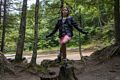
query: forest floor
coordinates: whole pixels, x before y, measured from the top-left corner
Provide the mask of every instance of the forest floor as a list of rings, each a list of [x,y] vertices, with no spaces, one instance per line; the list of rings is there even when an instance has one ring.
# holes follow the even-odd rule
[[[69,56],[67,56],[70,62],[72,62],[72,65],[74,65],[74,70],[75,74],[78,79],[79,80],[120,80],[120,58],[119,56],[113,57],[113,58],[101,63],[94,60],[89,59],[89,57],[86,57],[85,62],[82,62],[79,60],[80,58],[78,50],[79,51],[78,49],[73,49],[75,50],[69,50],[67,51],[68,55]],[[35,74],[25,70],[26,71],[19,72],[23,69],[20,67],[15,67],[15,69],[16,75],[14,75],[10,73],[6,72],[5,74],[1,75],[0,76],[0,80],[41,80],[39,76],[35,72]],[[39,64],[40,64],[42,60],[47,59],[51,59],[53,62],[57,55],[58,54],[53,54],[57,52],[55,51],[53,51],[52,54],[42,55],[38,55],[37,62]],[[59,73],[60,65],[59,67],[59,63],[58,66],[52,66],[48,68],[51,71],[55,71],[53,72]],[[82,51],[84,57],[85,56],[90,56],[90,54],[93,54],[91,53],[95,51],[93,50],[90,49]],[[31,57],[28,55],[24,55],[27,57],[29,63]],[[8,55],[6,56],[10,58],[12,56],[8,56]]]

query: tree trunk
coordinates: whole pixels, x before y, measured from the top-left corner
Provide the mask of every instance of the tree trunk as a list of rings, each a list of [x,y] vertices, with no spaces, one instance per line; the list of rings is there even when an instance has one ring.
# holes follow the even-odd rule
[[[0,25],[2,24],[2,20],[1,22],[2,16],[2,0],[0,0]]]
[[[19,36],[18,40],[16,53],[15,60],[17,62],[23,61],[22,60],[22,58],[24,47],[25,34],[26,28],[26,18],[27,4],[27,0],[23,0],[22,12],[21,16],[21,20],[19,32]]]
[[[64,5],[64,0],[61,0],[61,7],[60,7],[61,9]]]
[[[6,11],[6,0],[4,0],[4,12],[3,21],[3,25],[2,30],[3,28],[2,32],[2,36],[1,47],[1,52],[4,52],[5,40],[5,34],[6,30],[5,32],[6,24],[7,20],[6,22],[7,19],[6,18],[7,9]]]
[[[62,65],[60,69],[59,78],[59,80],[78,80],[74,72],[74,67],[71,65],[69,65],[65,66],[67,65]]]
[[[115,34],[116,44],[119,44],[120,46],[120,21],[119,23],[120,19],[120,15],[118,14],[120,14],[119,9],[119,0],[114,0],[114,12],[115,18],[114,16],[115,26]]]
[[[36,0],[35,13],[35,20],[34,33],[34,39],[33,52],[31,62],[32,65],[35,65],[36,63],[37,54],[37,50],[38,36],[38,25],[39,11],[39,0]]]
[[[60,0],[61,2],[60,10],[63,8],[64,4],[64,0]],[[62,14],[61,12],[61,16],[62,18]]]

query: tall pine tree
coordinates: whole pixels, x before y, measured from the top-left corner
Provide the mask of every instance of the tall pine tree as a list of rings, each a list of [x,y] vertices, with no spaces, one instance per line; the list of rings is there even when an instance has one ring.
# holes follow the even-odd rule
[[[36,65],[37,51],[37,49],[38,45],[37,47],[38,41],[38,26],[39,12],[39,0],[36,0],[35,11],[35,19],[34,32],[34,39],[33,52],[31,61],[31,65]]]
[[[17,62],[23,61],[22,60],[22,58],[24,47],[25,34],[26,28],[26,18],[27,4],[27,0],[23,0],[22,12],[21,16],[21,20],[19,32],[19,36],[18,40],[16,53],[15,60]]]
[[[114,14],[115,18],[114,16],[115,26],[115,34],[116,44],[119,44],[120,46],[120,17],[119,4],[119,0],[113,0],[115,1],[114,4]]]

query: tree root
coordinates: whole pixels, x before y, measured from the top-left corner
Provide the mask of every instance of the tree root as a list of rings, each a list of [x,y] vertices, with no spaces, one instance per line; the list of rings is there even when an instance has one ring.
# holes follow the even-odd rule
[[[10,73],[11,74],[16,75],[15,71],[14,70],[14,66],[8,61],[4,55],[0,52],[0,73],[3,74],[6,72]]]
[[[106,60],[111,59],[113,56],[120,55],[120,45],[114,45],[116,44],[109,46],[95,52],[90,56],[91,58],[99,61],[102,62]]]

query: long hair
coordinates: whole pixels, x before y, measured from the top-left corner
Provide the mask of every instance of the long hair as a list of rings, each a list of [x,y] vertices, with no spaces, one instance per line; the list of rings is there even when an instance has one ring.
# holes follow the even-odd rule
[[[61,17],[63,17],[62,9],[63,10],[65,8],[66,8],[68,12],[67,17],[69,16],[70,12],[69,8],[68,7],[62,7],[61,10]]]

